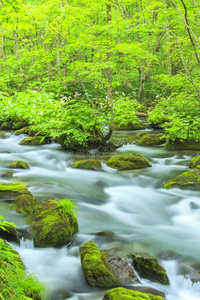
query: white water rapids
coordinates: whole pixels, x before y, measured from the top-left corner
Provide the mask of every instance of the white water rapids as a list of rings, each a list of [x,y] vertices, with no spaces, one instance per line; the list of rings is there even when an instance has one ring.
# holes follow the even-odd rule
[[[187,170],[190,153],[180,152],[167,152],[161,147],[140,147],[133,145],[128,145],[118,148],[118,152],[139,152],[152,162],[152,168],[127,171],[117,171],[106,166],[106,160],[102,155],[103,171],[99,172],[74,169],[70,168],[70,163],[77,159],[78,155],[64,152],[59,145],[55,144],[39,146],[18,146],[19,141],[23,139],[24,135],[16,136],[10,133],[2,132],[0,136],[0,171],[1,181],[8,182],[20,182],[27,185],[34,197],[41,201],[55,197],[60,198],[71,197],[77,201],[79,208],[77,214],[79,225],[79,231],[74,237],[74,241],[69,247],[51,248],[44,249],[34,248],[31,240],[21,239],[21,246],[13,245],[20,254],[28,271],[36,274],[49,288],[52,300],[62,299],[79,300],[101,300],[106,290],[89,287],[84,278],[81,267],[78,249],[84,243],[91,240],[95,241],[100,248],[118,254],[129,254],[135,252],[145,252],[157,257],[167,271],[170,281],[170,286],[154,284],[142,279],[144,285],[163,291],[166,295],[166,300],[195,300],[200,299],[200,283],[193,283],[189,278],[185,278],[179,269],[181,264],[200,263],[200,202],[199,191],[184,190],[176,189],[166,190],[162,188],[163,182]],[[0,201],[0,214],[5,216],[7,221],[15,222],[23,233],[27,227],[24,216],[12,210],[10,201]],[[12,170],[8,168],[9,164],[18,160],[22,160],[30,164],[30,169],[24,170]],[[94,234],[101,231],[111,231],[115,234],[110,237],[101,237]],[[163,258],[162,253],[172,253],[172,257]],[[4,177],[3,173],[8,173],[12,177]]]

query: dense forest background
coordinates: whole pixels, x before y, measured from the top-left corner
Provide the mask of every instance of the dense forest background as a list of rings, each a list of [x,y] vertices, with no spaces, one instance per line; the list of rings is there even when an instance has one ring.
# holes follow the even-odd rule
[[[23,120],[27,124],[35,125],[34,129],[44,135],[57,139],[65,137],[65,144],[69,144],[69,137],[75,139],[80,146],[88,143],[90,139],[102,140],[100,134],[105,123],[113,129],[114,125],[125,126],[137,122],[137,111],[151,112],[149,119],[152,124],[158,124],[165,129],[165,133],[168,139],[179,140],[199,141],[200,117],[199,108],[200,88],[200,6],[196,0],[115,0],[111,1],[103,0],[62,1],[58,0],[2,0],[0,6],[1,39],[0,84],[1,106],[0,119],[12,121]]]

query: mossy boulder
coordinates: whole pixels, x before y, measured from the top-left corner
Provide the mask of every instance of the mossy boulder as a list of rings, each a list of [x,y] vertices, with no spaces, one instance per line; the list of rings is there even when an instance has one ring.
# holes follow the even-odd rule
[[[1,238],[9,242],[14,242],[18,244],[20,244],[20,236],[18,232],[15,228],[14,226],[8,225],[4,225],[5,230],[4,231],[1,227],[0,230],[0,238]]]
[[[6,199],[13,200],[18,196],[24,194],[26,194],[31,195],[30,191],[26,188],[26,186],[20,183],[7,183],[1,182],[0,185],[0,199]]]
[[[192,188],[190,189],[200,190],[200,169],[192,169],[192,170],[185,172],[174,178],[169,180],[164,183],[163,187],[167,189],[174,188],[181,188],[185,189]]]
[[[13,168],[13,169],[17,168],[24,169],[29,169],[29,167],[28,163],[27,163],[23,161],[17,161],[12,163],[11,163],[9,167],[9,168]]]
[[[100,251],[96,244],[92,241],[90,241],[81,246],[79,250],[80,251],[81,263],[84,274],[87,281],[91,286],[104,287],[110,287],[119,285],[120,283],[119,279],[115,276],[113,272],[108,263],[106,251]]]
[[[195,156],[197,157],[193,157],[189,162],[189,166],[192,168],[196,168],[200,169],[200,156]]]
[[[151,294],[142,293],[140,292],[134,291],[120,287],[119,287],[107,291],[104,296],[102,300],[140,300],[163,300],[163,298],[159,296],[155,296]]]
[[[24,194],[17,197],[14,202],[14,207],[17,212],[22,213],[25,215],[28,215],[32,213],[39,204],[39,202],[37,202],[33,196],[25,194]]]
[[[45,201],[40,205],[36,207],[33,213],[26,218],[27,223],[30,224],[30,227],[33,234],[34,245],[37,247],[58,247],[67,244],[71,239],[73,234],[78,231],[78,224],[77,219],[75,213],[71,210],[66,210],[65,208],[68,200],[57,201],[57,200],[50,199]]]
[[[169,280],[167,274],[165,270],[160,264],[156,258],[145,253],[136,253],[138,254],[133,254],[133,265],[134,267],[141,277],[145,278],[153,282],[157,282],[162,284],[167,285],[169,284]]]
[[[108,159],[107,164],[110,167],[116,169],[124,170],[133,169],[138,169],[142,168],[151,167],[152,166],[148,160],[146,158],[139,154],[133,153],[124,153],[126,154],[116,155],[115,155]]]
[[[86,160],[81,160],[77,161],[72,164],[71,165],[72,168],[76,168],[90,170],[101,170],[101,162],[97,160],[93,159],[84,159]]]
[[[176,139],[175,141],[169,140],[165,143],[164,148],[167,150],[175,151],[178,150],[200,150],[200,141],[197,142],[193,140],[182,140]]]
[[[132,136],[130,136],[125,140],[129,143],[133,143],[134,142],[138,145],[145,146],[149,146],[160,145],[164,143],[165,142],[165,138],[162,133],[158,134],[154,134],[142,132]]]
[[[41,136],[37,136],[33,137],[29,137],[25,138],[21,141],[20,140],[19,145],[30,145],[35,146],[42,145],[47,143],[47,139],[46,141],[45,137]]]
[[[144,124],[140,121],[136,122],[138,123],[131,123],[126,125],[120,124],[120,125],[118,124],[114,124],[113,129],[116,130],[140,130],[145,129],[145,128]]]

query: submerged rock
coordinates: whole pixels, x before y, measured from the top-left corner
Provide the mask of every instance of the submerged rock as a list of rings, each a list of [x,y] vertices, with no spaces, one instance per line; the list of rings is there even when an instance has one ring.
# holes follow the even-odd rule
[[[22,213],[26,215],[28,215],[32,213],[39,204],[39,202],[37,202],[33,196],[25,194],[24,194],[17,197],[14,202],[14,207],[17,212]]]
[[[36,136],[34,137],[30,137],[24,138],[21,142],[20,140],[19,145],[29,145],[36,146],[46,144],[47,142],[45,138],[46,137],[40,136]]]
[[[97,160],[93,159],[86,159],[84,160],[80,160],[75,162],[70,166],[73,168],[77,168],[89,170],[101,170],[101,162]]]
[[[25,169],[29,169],[29,167],[28,163],[27,163],[23,161],[17,161],[12,163],[11,163],[9,167],[10,168],[16,168]]]
[[[113,271],[109,265],[107,259],[107,255],[105,251],[100,251],[96,244],[92,241],[90,241],[81,246],[79,250],[80,251],[81,263],[84,274],[86,279],[91,286],[106,287],[110,287],[119,285],[120,283],[119,279],[114,275]]]
[[[189,166],[192,168],[196,168],[200,169],[200,156],[196,156],[192,158],[189,162]]]
[[[30,191],[26,188],[26,186],[20,183],[0,183],[0,199],[6,199],[13,200],[18,196],[24,194],[26,194],[31,195]]]
[[[141,277],[145,278],[153,282],[157,282],[162,284],[167,285],[169,284],[169,280],[167,274],[165,270],[160,264],[156,258],[149,255],[145,253],[136,253],[138,254],[133,254],[133,263],[134,267]]]
[[[71,201],[63,199],[59,201],[50,199],[45,201],[40,205],[36,207],[33,213],[26,218],[26,220],[30,226],[31,230],[33,234],[34,245],[37,247],[58,247],[66,244],[70,241],[73,234],[78,231],[78,224],[76,215],[72,208]]]
[[[169,189],[172,188],[181,188],[185,189],[192,188],[190,189],[200,190],[200,170],[198,169],[192,169],[192,170],[185,172],[182,174],[174,178],[167,181],[163,184],[163,188]]]
[[[164,148],[167,150],[173,150],[171,151],[180,150],[200,150],[200,141],[197,142],[193,140],[182,140],[176,139],[175,141],[169,140],[165,143]]]
[[[124,153],[126,154],[116,155],[112,156],[109,160],[108,158],[107,165],[110,167],[116,169],[124,170],[133,169],[138,169],[142,168],[151,167],[152,166],[148,160],[146,158],[139,154],[133,153]]]
[[[107,291],[104,296],[102,300],[140,300],[163,300],[163,298],[159,296],[155,296],[151,294],[147,294],[136,291],[134,291],[120,287],[119,287]]]
[[[156,134],[154,134],[142,132],[135,135],[130,136],[125,140],[129,143],[135,142],[138,145],[145,146],[149,146],[160,145],[164,143],[165,142],[165,138],[162,133]]]

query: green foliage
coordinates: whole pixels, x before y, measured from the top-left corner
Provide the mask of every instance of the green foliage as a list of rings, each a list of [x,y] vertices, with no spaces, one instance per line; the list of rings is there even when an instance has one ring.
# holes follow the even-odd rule
[[[165,129],[165,131],[167,138],[173,141],[177,139],[181,140],[200,141],[200,106],[198,98],[193,95],[189,95],[185,93],[178,93],[167,99],[162,99],[155,107],[155,108],[149,117],[149,122],[151,123],[158,124]]]
[[[69,141],[72,136],[80,145],[86,144],[89,139],[96,138],[102,138],[101,131],[104,125],[100,122],[105,119],[98,115],[96,110],[88,105],[87,101],[78,98],[74,99],[65,97],[60,100],[55,100],[52,94],[48,94],[44,92],[39,92],[34,91],[26,93],[21,92],[9,98],[5,97],[0,103],[0,119],[10,121],[12,124],[18,120],[24,120],[29,125],[35,125],[31,127],[39,134],[56,139],[64,136],[66,145]]]
[[[122,97],[118,96],[114,103],[114,123],[118,125],[119,127],[124,126],[128,126],[133,125],[138,123],[139,121],[138,117],[136,116],[136,112],[138,111],[142,111],[145,109],[143,105],[139,104],[137,100],[133,99],[129,99],[131,98],[128,96],[126,96],[126,97],[122,95]]]
[[[0,299],[5,300],[11,300],[18,299],[22,300],[35,299],[44,299],[46,294],[46,290],[45,286],[38,281],[35,277],[31,275],[27,276],[24,266],[18,254],[10,245],[6,244],[4,240],[0,238]],[[4,227],[8,225],[13,225],[13,223],[8,222],[0,220],[0,225],[1,229],[7,230]],[[2,216],[0,216],[0,219],[5,218]]]

